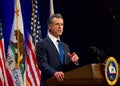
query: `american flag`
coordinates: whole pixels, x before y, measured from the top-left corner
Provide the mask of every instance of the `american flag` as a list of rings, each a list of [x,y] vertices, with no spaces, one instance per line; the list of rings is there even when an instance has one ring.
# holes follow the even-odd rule
[[[26,81],[27,86],[40,86],[41,76],[41,72],[38,67],[37,65],[36,58],[36,43],[40,41],[41,41],[41,29],[38,12],[38,1],[36,0],[32,0],[32,13],[30,27],[28,30],[27,34],[26,43],[26,48],[27,56],[26,54],[27,58],[26,67],[27,68],[26,73],[26,80],[27,82]]]
[[[5,54],[4,49],[5,51],[4,46],[4,40],[3,35],[2,31],[3,33],[2,29],[2,25],[0,20],[0,86],[8,86],[7,76],[6,75],[6,71],[5,58]]]
[[[31,35],[33,39],[33,43],[35,43],[36,41],[36,43],[40,41],[41,41],[41,28],[39,16],[38,9],[38,0],[31,0],[33,1],[32,4],[32,11],[31,24],[31,29],[29,30],[31,33]]]

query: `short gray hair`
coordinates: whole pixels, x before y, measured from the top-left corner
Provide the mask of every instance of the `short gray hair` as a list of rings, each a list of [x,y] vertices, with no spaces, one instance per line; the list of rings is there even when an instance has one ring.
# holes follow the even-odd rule
[[[63,18],[61,14],[60,13],[56,13],[58,14],[51,15],[47,22],[47,26],[48,25],[53,23],[53,19],[56,18],[61,18],[63,21]]]

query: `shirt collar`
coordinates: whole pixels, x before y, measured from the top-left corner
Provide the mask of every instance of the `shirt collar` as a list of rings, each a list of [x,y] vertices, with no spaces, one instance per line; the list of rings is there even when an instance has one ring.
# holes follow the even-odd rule
[[[58,41],[56,40],[60,40],[60,38],[58,39],[54,36],[48,32],[48,35],[49,37],[54,43]]]

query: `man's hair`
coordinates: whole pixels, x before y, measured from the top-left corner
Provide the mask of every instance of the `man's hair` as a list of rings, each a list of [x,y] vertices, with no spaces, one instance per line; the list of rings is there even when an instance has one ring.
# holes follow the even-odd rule
[[[51,15],[47,22],[47,26],[48,25],[53,23],[53,19],[55,18],[59,18],[63,19],[62,15],[60,13],[56,13],[58,14]]]

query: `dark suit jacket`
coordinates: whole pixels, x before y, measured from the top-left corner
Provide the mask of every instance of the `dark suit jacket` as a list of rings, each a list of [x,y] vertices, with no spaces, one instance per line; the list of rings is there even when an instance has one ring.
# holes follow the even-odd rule
[[[54,73],[57,71],[61,71],[65,72],[73,68],[73,64],[70,59],[70,57],[68,57],[67,53],[69,52],[69,48],[68,45],[62,42],[63,50],[64,48],[65,57],[64,64],[62,64],[60,60],[60,56],[54,44],[48,36],[47,38],[45,38],[42,42],[38,43],[36,49],[37,49],[36,52],[36,56],[38,65],[40,70],[41,70],[43,78],[46,79],[48,79],[54,76]]]

